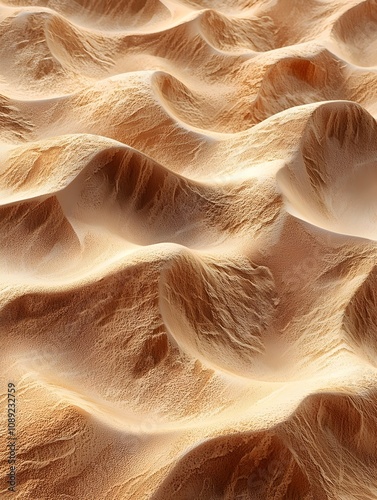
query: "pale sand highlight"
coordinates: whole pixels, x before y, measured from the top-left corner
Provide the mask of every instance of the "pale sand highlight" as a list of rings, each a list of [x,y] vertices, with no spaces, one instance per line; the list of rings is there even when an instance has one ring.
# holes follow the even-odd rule
[[[6,435],[6,387],[11,380],[17,387],[17,499],[196,500],[375,500],[377,496],[377,246],[377,1],[273,0],[132,0],[123,2],[95,0],[1,0],[0,5],[0,254],[2,437]],[[8,466],[2,438],[0,495],[6,495]]]

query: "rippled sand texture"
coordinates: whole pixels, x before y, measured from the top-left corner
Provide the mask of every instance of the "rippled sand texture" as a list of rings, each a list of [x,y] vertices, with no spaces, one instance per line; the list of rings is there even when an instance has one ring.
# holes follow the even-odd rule
[[[1,393],[14,381],[17,393],[17,499],[36,500],[223,500],[375,500],[377,496],[377,83],[377,0],[301,0],[0,0],[0,263]],[[1,495],[5,495],[8,467],[5,462],[6,400],[1,398]]]

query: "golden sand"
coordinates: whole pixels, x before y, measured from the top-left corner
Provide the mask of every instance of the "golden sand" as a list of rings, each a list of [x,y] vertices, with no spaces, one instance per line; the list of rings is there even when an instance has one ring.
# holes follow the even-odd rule
[[[32,500],[377,500],[377,123],[377,0],[0,0],[0,326],[1,331],[0,496],[8,499],[10,429],[7,410],[7,389],[14,384],[16,400],[16,487],[12,498]]]

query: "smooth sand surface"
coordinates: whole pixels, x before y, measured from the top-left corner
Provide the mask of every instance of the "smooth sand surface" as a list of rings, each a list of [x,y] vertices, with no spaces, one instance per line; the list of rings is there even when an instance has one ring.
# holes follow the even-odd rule
[[[5,499],[9,485],[7,383],[15,383],[17,449],[15,498],[25,500],[377,500],[377,0],[370,0],[0,0],[0,327],[1,331],[0,496]]]

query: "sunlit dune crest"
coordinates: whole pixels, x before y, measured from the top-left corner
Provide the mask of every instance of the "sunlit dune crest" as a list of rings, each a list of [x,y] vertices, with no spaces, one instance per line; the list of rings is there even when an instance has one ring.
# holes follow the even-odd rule
[[[377,1],[305,0],[129,0],[0,0],[0,323],[2,339],[1,472],[0,495],[32,500],[85,499],[128,500],[377,500],[377,265]],[[15,384],[17,449],[13,477],[8,459],[12,434],[5,402]]]

